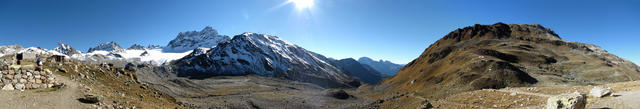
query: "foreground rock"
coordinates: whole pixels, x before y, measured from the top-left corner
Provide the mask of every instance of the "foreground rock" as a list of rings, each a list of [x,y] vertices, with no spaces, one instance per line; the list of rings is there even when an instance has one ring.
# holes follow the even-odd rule
[[[343,90],[334,90],[329,92],[329,96],[330,96],[337,99],[347,99],[351,97],[351,95],[350,95],[346,92]]]
[[[595,87],[590,91],[590,95],[594,97],[602,97],[611,95],[613,92],[611,88],[609,87]]]
[[[101,101],[102,101],[102,97],[98,95],[88,94],[84,95],[84,98],[77,99],[80,101],[80,102],[93,104],[98,103]]]
[[[578,92],[573,92],[575,93],[571,93],[554,96],[549,98],[547,101],[546,109],[584,109],[586,104],[586,97],[582,94]]]
[[[12,84],[8,84],[4,86],[3,85],[2,90],[15,90]]]

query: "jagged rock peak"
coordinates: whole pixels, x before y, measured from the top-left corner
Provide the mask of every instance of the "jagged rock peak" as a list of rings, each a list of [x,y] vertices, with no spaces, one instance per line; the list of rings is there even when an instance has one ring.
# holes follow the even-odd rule
[[[217,31],[208,25],[207,27],[206,27],[200,31],[196,31],[180,32],[176,38],[170,41],[166,48],[164,49],[165,51],[176,52],[183,52],[187,51],[192,50],[199,47],[204,47],[209,48],[217,46],[217,44],[230,40],[229,36],[223,35],[219,35]]]
[[[97,46],[98,47],[91,48],[87,51],[90,52],[91,52],[99,50],[114,52],[121,52],[125,50],[119,46],[116,42],[112,41],[110,42],[102,43]]]
[[[138,44],[134,44],[128,48],[126,49],[129,50],[143,50],[146,48],[143,46]]]
[[[160,49],[163,48],[159,45],[148,45],[147,48],[150,49]]]
[[[458,29],[450,33],[445,36],[440,40],[454,40],[458,42],[475,39],[493,39],[512,38],[529,39],[533,38],[537,39],[556,40],[562,40],[553,30],[544,27],[539,24],[505,24],[501,22],[491,25],[486,25],[476,24],[473,26],[466,27],[464,28]]]
[[[82,52],[75,49],[70,46],[71,45],[64,44],[60,43],[62,44],[59,44],[59,46],[53,49],[53,50],[63,54],[71,56],[71,55],[78,54],[82,54]]]

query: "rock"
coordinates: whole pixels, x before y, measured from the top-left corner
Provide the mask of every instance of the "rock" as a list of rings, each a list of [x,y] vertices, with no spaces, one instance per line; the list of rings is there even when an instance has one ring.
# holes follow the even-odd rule
[[[421,109],[429,109],[433,108],[433,107],[428,100],[424,100],[422,103],[422,105],[418,108]]]
[[[590,92],[590,95],[594,97],[603,97],[611,95],[613,92],[611,88],[609,87],[599,87],[598,86],[594,87]]]
[[[16,90],[24,90],[25,88],[25,84],[19,83],[20,84],[16,84],[15,87]]]
[[[575,93],[571,93],[563,94],[559,95],[548,98],[546,105],[546,109],[584,109],[586,104],[586,97],[582,94],[578,92],[573,92]]]
[[[13,76],[15,75],[7,75],[3,77],[5,77],[5,79],[13,79]]]
[[[57,69],[59,70],[57,71],[63,72],[61,73],[66,73],[67,71],[65,68],[61,67]],[[47,72],[48,73],[51,71]],[[46,70],[45,69],[45,71],[46,71]]]
[[[93,104],[98,103],[102,100],[102,97],[98,95],[87,94],[82,98],[78,99],[80,102]]]
[[[137,66],[132,63],[129,63],[125,65],[125,69],[130,71],[134,71],[135,73],[136,69],[135,67]]]
[[[17,74],[13,76],[13,79],[18,79],[22,78],[22,75],[21,74]]]
[[[25,79],[19,79],[19,82],[22,83],[27,83],[27,80]]]
[[[41,86],[38,84],[32,84],[31,88],[33,89],[37,89]]]
[[[329,92],[329,96],[333,97],[337,99],[347,99],[351,97],[351,95],[350,95],[343,90],[336,90],[338,91],[333,91]]]
[[[5,84],[7,85],[3,86],[2,90],[15,90],[12,84]]]

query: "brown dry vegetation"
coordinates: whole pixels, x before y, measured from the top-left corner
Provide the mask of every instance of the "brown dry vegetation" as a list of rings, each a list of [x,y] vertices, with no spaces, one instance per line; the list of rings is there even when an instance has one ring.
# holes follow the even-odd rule
[[[67,77],[88,87],[91,90],[85,90],[84,93],[91,94],[95,94],[103,96],[104,100],[101,102],[103,106],[110,105],[115,105],[129,107],[156,109],[161,108],[184,108],[177,104],[174,98],[145,84],[138,83],[135,72],[125,70],[121,67],[105,65],[85,64],[75,61],[62,64],[47,64],[44,68],[55,72],[56,74]],[[61,72],[58,68],[63,68],[67,72]],[[73,100],[73,102],[77,102],[77,100]]]
[[[453,31],[427,48],[418,58],[408,64],[394,76],[387,79],[377,86],[360,88],[363,90],[379,90],[368,95],[375,99],[385,99],[398,94],[411,94],[431,100],[435,100],[434,104],[451,102],[455,104],[477,104],[464,106],[493,108],[493,105],[479,105],[483,102],[492,102],[501,103],[509,98],[501,98],[482,97],[482,93],[458,96],[458,94],[481,89],[499,89],[509,87],[571,86],[579,86],[603,84],[636,80],[640,80],[640,68],[635,64],[608,53],[594,45],[564,41],[551,30],[538,25],[506,24],[499,23],[492,25],[476,25]],[[469,101],[438,101],[447,98],[465,100]],[[526,106],[532,104],[538,104],[538,102],[528,102],[521,105]],[[492,92],[487,95],[504,94],[504,92]],[[529,97],[530,100],[537,100],[542,98]],[[401,104],[406,102],[401,100],[396,102]],[[550,91],[552,92],[563,93],[563,91]],[[522,98],[517,95],[512,98]],[[505,107],[500,104],[495,107]],[[479,101],[474,102],[475,98]],[[516,105],[516,103],[507,105]]]

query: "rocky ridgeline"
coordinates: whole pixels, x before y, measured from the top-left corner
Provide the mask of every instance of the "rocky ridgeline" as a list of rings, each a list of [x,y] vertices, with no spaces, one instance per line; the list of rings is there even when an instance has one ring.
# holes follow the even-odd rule
[[[56,81],[55,76],[51,71],[47,70],[42,71],[26,70],[16,70],[10,69],[12,70],[8,70],[0,71],[0,85],[2,86],[2,90],[21,90],[36,89],[51,88],[55,86],[59,86],[62,84],[58,81]]]

